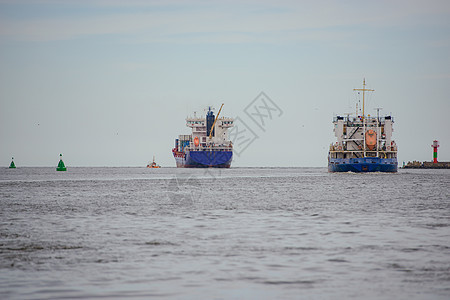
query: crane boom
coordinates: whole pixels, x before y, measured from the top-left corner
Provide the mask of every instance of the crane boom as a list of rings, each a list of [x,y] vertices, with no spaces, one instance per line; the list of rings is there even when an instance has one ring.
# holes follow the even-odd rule
[[[220,114],[222,108],[224,104],[222,102],[222,104],[216,117],[214,121],[209,134],[209,139],[213,138],[212,137],[212,132],[214,128],[216,122]]]

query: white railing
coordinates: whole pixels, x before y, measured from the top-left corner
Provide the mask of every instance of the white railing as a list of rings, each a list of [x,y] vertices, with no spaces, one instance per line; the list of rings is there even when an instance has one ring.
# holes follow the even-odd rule
[[[330,153],[340,153],[344,152],[349,153],[360,153],[364,152],[369,153],[396,153],[399,151],[395,150],[387,151],[382,150],[376,151],[377,150],[367,151],[369,150],[364,151],[363,149],[359,150],[329,150]]]
[[[191,151],[232,151],[234,147],[230,146],[191,146],[192,145],[185,147],[184,149]]]

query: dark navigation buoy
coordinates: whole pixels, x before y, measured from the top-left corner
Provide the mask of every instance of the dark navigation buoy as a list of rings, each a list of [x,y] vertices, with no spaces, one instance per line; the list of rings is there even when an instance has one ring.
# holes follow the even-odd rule
[[[15,164],[13,160],[15,159],[12,157],[12,160],[10,165],[9,168],[16,168]]]
[[[60,154],[60,160],[56,169],[58,171],[66,171],[66,168],[62,159],[62,154]]]

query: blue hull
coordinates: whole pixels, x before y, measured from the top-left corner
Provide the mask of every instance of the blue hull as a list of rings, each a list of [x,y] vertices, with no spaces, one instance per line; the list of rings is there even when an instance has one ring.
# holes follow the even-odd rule
[[[175,157],[177,165],[177,167],[198,168],[228,168],[231,166],[233,151],[186,151],[184,157]]]
[[[328,172],[397,172],[398,168],[398,163],[396,158],[384,158],[368,157],[363,158],[348,158],[344,159],[340,158],[329,158],[328,167]]]

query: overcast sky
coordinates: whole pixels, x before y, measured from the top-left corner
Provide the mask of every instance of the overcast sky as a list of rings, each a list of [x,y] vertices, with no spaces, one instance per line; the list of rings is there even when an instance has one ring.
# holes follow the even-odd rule
[[[217,109],[224,103],[223,116],[237,117],[254,132],[254,141],[234,158],[233,166],[326,166],[328,146],[334,141],[332,117],[354,111],[358,96],[352,89],[361,87],[364,76],[369,88],[376,89],[368,98],[366,113],[376,115],[375,107],[382,107],[381,115],[394,115],[394,136],[399,148],[399,163],[410,160],[432,160],[432,140],[440,140],[439,161],[450,161],[450,1],[444,1],[195,1],[106,1],[0,0],[0,163],[7,167],[13,155],[17,166],[56,166],[62,152],[67,166],[144,166],[154,155],[161,166],[176,166],[171,152],[176,136],[190,133],[185,124],[186,115],[203,114],[205,106],[212,105]],[[261,91],[280,109],[260,127],[246,114]]]

